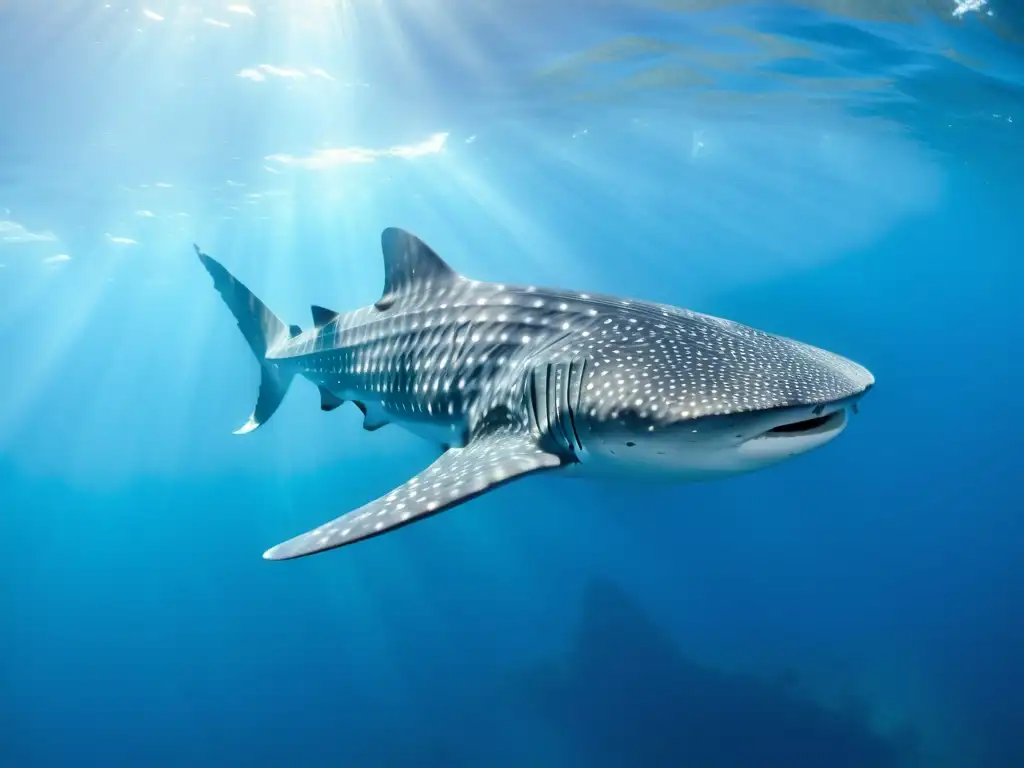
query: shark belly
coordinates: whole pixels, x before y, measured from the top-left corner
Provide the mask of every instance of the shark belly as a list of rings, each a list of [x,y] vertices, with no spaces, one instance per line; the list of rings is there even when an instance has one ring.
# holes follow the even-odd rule
[[[429,442],[440,445],[460,447],[465,444],[466,420],[461,414],[456,413],[452,415],[424,413],[425,407],[412,406],[403,408],[400,403],[380,399],[379,395],[353,390],[338,396],[357,403],[364,414],[364,424],[369,430],[389,424],[395,425]]]
[[[306,370],[303,374],[321,389],[329,392],[339,400],[355,403],[363,415],[363,427],[368,431],[374,431],[389,424],[393,424],[429,442],[445,447],[462,447],[466,444],[467,420],[462,408],[456,407],[456,400],[418,398],[403,392],[374,391],[373,383],[358,375],[342,378],[336,375],[321,373],[315,370]],[[413,382],[412,389],[419,388]]]
[[[740,468],[731,466],[727,455],[709,451],[695,450],[687,454],[673,456],[668,460],[661,456],[631,454],[624,451],[620,454],[604,455],[582,451],[577,454],[578,461],[568,466],[559,474],[590,479],[603,479],[618,483],[626,481],[655,485],[671,485],[701,482],[749,472],[751,468]]]
[[[455,447],[463,447],[466,443],[466,424],[462,421],[435,421],[408,419],[391,413],[388,417],[392,423],[425,440],[440,446]]]

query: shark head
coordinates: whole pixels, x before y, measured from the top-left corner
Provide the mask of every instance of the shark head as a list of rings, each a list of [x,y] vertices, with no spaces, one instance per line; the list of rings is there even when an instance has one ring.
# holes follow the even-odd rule
[[[717,318],[687,312],[684,322],[669,325],[664,333],[637,334],[635,324],[616,342],[614,335],[592,355],[593,374],[582,388],[577,422],[581,463],[599,474],[642,476],[672,480],[699,480],[749,472],[803,454],[827,444],[843,432],[861,397],[874,385],[873,375],[860,365],[825,350]]]

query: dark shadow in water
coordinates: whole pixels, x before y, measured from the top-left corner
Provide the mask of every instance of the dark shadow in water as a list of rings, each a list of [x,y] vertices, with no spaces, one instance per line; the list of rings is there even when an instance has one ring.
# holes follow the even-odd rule
[[[1024,765],[1024,709],[1020,702],[1020,694],[1024,687],[1024,619],[1019,608],[1024,602],[1024,590],[1008,581],[1004,593],[990,596],[991,604],[948,634],[941,658],[940,684],[942,689],[955,691],[964,731],[973,735],[967,750],[971,759],[969,764],[991,768],[1019,768]]]
[[[725,672],[698,664],[682,655],[669,637],[628,597],[608,580],[592,583],[585,598],[581,620],[566,654],[505,675],[484,676],[473,693],[439,689],[412,736],[411,730],[363,741],[369,753],[348,753],[349,764],[456,768],[467,766],[550,768],[572,764],[597,768],[902,768],[923,766],[912,734],[884,737],[869,729],[865,704],[837,713],[799,696],[794,675],[771,681]]]
[[[870,731],[865,711],[833,712],[799,696],[793,689],[793,677],[776,682],[723,672],[687,659],[660,628],[613,583],[602,581],[592,584],[586,596],[582,620],[570,652],[564,659],[529,670],[527,699],[552,727],[584,748],[589,766],[692,766],[696,768],[804,768],[883,768],[916,765],[914,738],[906,735],[888,740]]]

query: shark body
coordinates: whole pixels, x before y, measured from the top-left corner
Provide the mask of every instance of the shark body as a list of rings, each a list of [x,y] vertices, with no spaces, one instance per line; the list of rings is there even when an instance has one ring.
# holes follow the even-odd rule
[[[474,281],[459,274],[416,236],[391,227],[381,235],[386,277],[383,295],[374,305],[344,314],[314,306],[311,330],[286,325],[216,261],[195,248],[261,365],[261,381],[256,408],[238,434],[250,432],[271,418],[296,374],[317,384],[325,412],[352,400],[363,412],[365,430],[395,423],[439,445],[443,453],[432,465],[380,498],[265,552],[267,560],[291,559],[355,543],[443,511],[517,478],[544,471],[686,482],[749,472],[824,445],[844,430],[850,412],[875,380],[864,367],[832,353],[730,321],[675,307],[606,296]]]

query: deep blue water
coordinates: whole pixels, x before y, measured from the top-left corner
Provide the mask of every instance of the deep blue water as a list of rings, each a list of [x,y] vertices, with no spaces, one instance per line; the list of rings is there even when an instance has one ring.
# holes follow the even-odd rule
[[[744,768],[1024,767],[1024,458],[1022,454],[1024,158],[1024,10],[1004,0],[957,14],[955,0],[818,0],[802,3],[404,0],[211,3],[0,2],[0,766],[546,766]],[[383,283],[378,233],[389,225],[418,232],[458,270],[479,279],[602,291],[687,306],[829,348],[869,366],[878,381],[849,430],[825,448],[769,470],[714,483],[661,488],[528,478],[425,522],[353,547],[283,564],[260,560],[264,549],[378,496],[433,461],[436,449],[393,426],[368,434],[352,406],[321,414],[315,388],[299,381],[269,424],[247,437],[233,436],[255,401],[258,367],[191,250],[198,241],[289,322],[308,325],[310,303],[345,311],[375,301]]]

